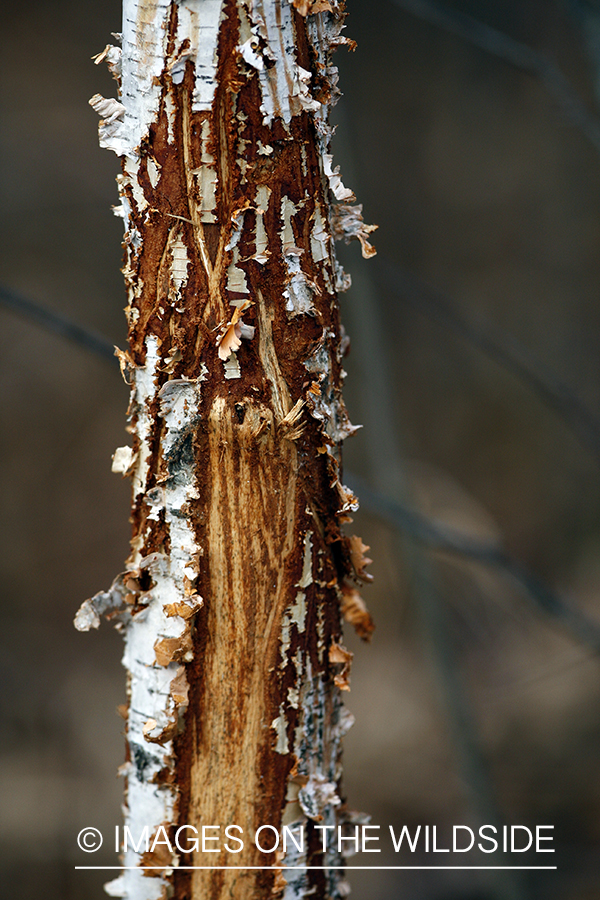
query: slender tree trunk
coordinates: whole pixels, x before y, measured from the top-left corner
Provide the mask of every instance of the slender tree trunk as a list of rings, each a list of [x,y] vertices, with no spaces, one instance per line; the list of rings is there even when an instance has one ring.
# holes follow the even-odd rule
[[[99,141],[122,157],[119,212],[125,220],[125,277],[128,289],[129,350],[119,356],[132,389],[129,417],[133,446],[117,449],[112,468],[133,477],[132,553],[110,590],[85,602],[77,617],[78,628],[97,627],[102,612],[116,619],[124,633],[129,687],[126,823],[135,842],[147,826],[151,848],[126,849],[125,866],[167,866],[159,870],[128,869],[106,888],[111,895],[143,900],[162,897],[199,898],[340,897],[346,893],[339,870],[281,872],[276,865],[343,865],[335,831],[324,853],[319,826],[349,822],[341,791],[340,740],[352,721],[339,696],[347,688],[350,658],[341,641],[341,608],[366,636],[373,626],[348,578],[364,578],[363,544],[339,531],[357,502],[341,482],[340,443],[352,431],[340,393],[344,347],[336,294],[348,282],[335,259],[332,234],[358,237],[369,255],[368,230],[331,163],[328,112],[338,89],[329,54],[342,38],[343,8],[336,0],[124,0],[122,50],[108,46],[103,54],[120,85],[120,100],[91,99],[101,117]],[[304,848],[263,854],[254,844],[255,830],[265,824],[280,832],[285,824],[304,830]],[[184,823],[217,840],[193,850],[191,829],[174,837]],[[183,869],[218,866],[274,866],[268,871]],[[273,847],[274,832],[263,831],[262,847]]]

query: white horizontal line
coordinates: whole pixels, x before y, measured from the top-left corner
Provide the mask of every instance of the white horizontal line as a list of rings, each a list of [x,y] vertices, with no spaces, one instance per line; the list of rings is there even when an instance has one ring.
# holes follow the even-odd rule
[[[168,870],[172,871],[181,870],[275,870],[283,871],[288,870],[342,870],[346,871],[357,870],[375,870],[379,871],[386,870],[556,870],[558,866],[453,866],[449,865],[427,866],[410,865],[402,866],[312,866],[271,866],[134,866],[75,866],[75,870]]]

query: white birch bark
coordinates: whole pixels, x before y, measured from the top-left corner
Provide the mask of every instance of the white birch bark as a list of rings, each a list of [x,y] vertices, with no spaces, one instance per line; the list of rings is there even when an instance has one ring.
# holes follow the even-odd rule
[[[124,0],[122,47],[107,47],[103,54],[119,84],[119,99],[91,98],[101,118],[99,143],[122,158],[119,214],[124,218],[130,347],[119,356],[131,386],[129,421],[134,445],[117,449],[112,468],[133,479],[132,554],[110,589],[83,603],[75,623],[82,630],[98,627],[101,614],[114,618],[124,635],[129,688],[126,824],[136,841],[146,827],[155,843],[151,853],[127,849],[124,873],[106,887],[109,895],[139,900],[167,897],[342,897],[348,891],[338,867],[324,872],[210,873],[197,869],[184,878],[177,865],[343,865],[335,842],[323,854],[313,840],[301,851],[266,859],[257,852],[211,858],[172,852],[174,828],[182,824],[241,825],[246,841],[258,825],[336,825],[353,820],[340,794],[341,738],[352,722],[339,697],[347,687],[350,658],[341,641],[341,611],[367,637],[373,626],[351,581],[367,578],[361,539],[343,537],[340,527],[358,503],[341,482],[340,443],[352,430],[340,395],[344,341],[335,294],[349,283],[335,258],[332,237],[357,237],[370,256],[369,231],[331,159],[328,114],[338,92],[331,51],[342,42],[343,8],[337,0]],[[164,867],[145,873],[140,865]]]

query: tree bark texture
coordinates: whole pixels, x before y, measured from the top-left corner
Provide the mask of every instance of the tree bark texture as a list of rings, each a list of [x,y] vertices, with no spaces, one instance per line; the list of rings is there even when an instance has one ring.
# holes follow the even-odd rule
[[[165,897],[195,898],[341,897],[346,891],[340,870],[281,870],[286,865],[344,866],[335,839],[324,853],[315,826],[352,822],[341,792],[340,742],[352,719],[340,700],[347,687],[350,658],[341,641],[342,612],[367,637],[373,627],[353,583],[365,577],[364,545],[340,531],[358,502],[341,481],[340,444],[352,431],[340,393],[346,340],[340,325],[337,292],[349,283],[335,259],[332,237],[358,237],[367,256],[372,252],[359,206],[332,166],[328,113],[338,91],[330,52],[342,42],[343,8],[336,0],[124,0],[122,48],[109,46],[96,60],[107,60],[119,84],[119,99],[91,98],[100,116],[100,143],[122,157],[119,213],[125,219],[125,277],[128,293],[129,349],[118,353],[132,392],[128,417],[133,446],[117,449],[112,468],[133,478],[132,552],[112,587],[84,603],[75,622],[81,630],[96,626],[104,613],[123,630],[128,677],[126,822],[135,841],[145,826],[156,840],[150,853],[127,848],[124,873],[106,888],[111,895],[146,900]],[[306,824],[304,850],[262,854],[251,841],[257,827]],[[219,853],[171,853],[174,832],[179,825],[220,826]],[[244,850],[235,855],[223,849],[224,827],[235,824],[243,828]],[[273,866],[267,870],[182,868],[218,866]]]

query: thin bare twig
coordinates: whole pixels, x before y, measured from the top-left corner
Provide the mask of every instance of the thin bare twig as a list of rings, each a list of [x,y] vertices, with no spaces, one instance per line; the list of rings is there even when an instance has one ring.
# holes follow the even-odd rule
[[[579,642],[600,653],[600,625],[575,609],[500,546],[475,540],[453,529],[438,525],[416,511],[379,492],[373,490],[357,476],[346,472],[345,479],[351,489],[360,495],[363,507],[387,521],[397,529],[407,533],[414,539],[431,549],[448,552],[497,569],[517,583],[533,601],[538,610],[562,623]]]
[[[395,5],[429,23],[443,29],[493,55],[498,57],[520,69],[538,76],[557,101],[566,118],[572,121],[600,153],[600,122],[596,116],[590,113],[576,91],[553,59],[537,52],[526,45],[458,10],[451,9],[430,0],[393,0]]]
[[[600,423],[582,402],[574,391],[545,367],[533,359],[531,353],[513,336],[489,322],[474,324],[465,320],[457,313],[451,300],[443,294],[387,260],[378,257],[376,261],[377,271],[384,281],[386,289],[394,292],[397,297],[430,318],[435,318],[470,343],[523,382],[550,408],[560,416],[580,442],[600,461]],[[391,314],[398,317],[398,307],[391,304]]]
[[[43,328],[75,343],[101,357],[116,362],[114,354],[115,348],[107,339],[93,331],[76,323],[61,313],[53,311],[10,289],[0,285],[0,302],[4,307],[38,325]]]

